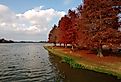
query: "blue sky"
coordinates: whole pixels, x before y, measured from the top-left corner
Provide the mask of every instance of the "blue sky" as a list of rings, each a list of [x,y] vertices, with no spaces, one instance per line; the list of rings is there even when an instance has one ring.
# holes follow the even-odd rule
[[[83,2],[80,0],[0,0],[0,38],[10,39],[15,40],[28,40],[37,41],[44,40],[48,40],[48,34],[54,24],[57,24],[60,18],[65,15],[68,10],[68,9],[72,9],[75,8]]]
[[[65,13],[68,9],[77,7],[81,2],[82,4],[82,1],[80,0],[0,0],[0,4],[6,5],[7,6],[11,9],[17,13],[25,12],[26,11],[33,8],[40,6],[44,6],[46,8],[52,8],[59,11],[65,11]]]

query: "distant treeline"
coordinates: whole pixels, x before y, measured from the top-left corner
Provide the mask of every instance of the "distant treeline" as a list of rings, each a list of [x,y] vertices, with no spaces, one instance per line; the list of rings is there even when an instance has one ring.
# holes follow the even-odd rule
[[[19,41],[7,40],[3,38],[1,40],[0,38],[0,43],[49,43],[46,41]]]
[[[14,43],[49,43],[46,41],[35,41],[37,42],[33,41],[18,41]]]
[[[1,40],[0,38],[0,43],[14,43],[14,41],[10,40],[5,40],[3,37]]]

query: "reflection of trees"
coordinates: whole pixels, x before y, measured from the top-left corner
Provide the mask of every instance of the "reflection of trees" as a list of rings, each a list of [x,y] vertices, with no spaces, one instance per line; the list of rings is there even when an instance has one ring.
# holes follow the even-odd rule
[[[52,64],[52,68],[53,68],[56,75],[55,81],[63,82],[64,77],[63,79],[64,76],[62,75],[64,75],[62,71],[64,70],[60,67],[62,67],[61,62],[61,58],[58,57],[49,52],[49,59]]]

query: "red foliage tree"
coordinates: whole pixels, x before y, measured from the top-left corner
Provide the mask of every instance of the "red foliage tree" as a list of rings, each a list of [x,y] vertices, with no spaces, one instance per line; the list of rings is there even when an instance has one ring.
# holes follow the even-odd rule
[[[59,22],[58,28],[59,26],[58,31],[59,29],[58,33],[59,32],[58,34],[60,35],[59,38],[60,36],[59,41],[60,43],[64,43],[64,45],[66,45],[70,43],[70,38],[71,38],[69,34],[70,31],[71,33],[71,29],[69,32],[69,28],[73,27],[71,26],[71,22],[70,18],[66,15],[64,17],[63,16]]]
[[[49,42],[54,43],[54,46],[56,46],[57,40],[57,26],[55,24],[54,26],[50,32],[49,35],[49,39],[48,37],[49,41]]]
[[[75,12],[77,11],[71,10],[68,11],[68,16],[70,20],[70,26],[69,26],[67,31],[68,33],[69,42],[72,46],[72,50],[75,45],[76,47],[76,42],[78,31],[78,14]]]
[[[72,49],[73,49],[73,45],[74,46],[76,42],[77,30],[77,22],[76,22],[78,17],[77,16],[76,12],[71,10],[69,10],[68,13],[69,14],[64,16],[64,18],[63,16],[59,22],[59,26],[58,24],[59,30],[58,28],[59,32],[58,30],[59,34],[58,32],[60,38],[59,41],[61,43],[67,44],[71,44],[72,45]]]
[[[107,29],[116,30],[118,30],[118,27],[119,29],[117,14],[120,13],[113,8],[114,2],[111,0],[85,0],[84,3],[84,5],[82,13],[82,17],[84,21],[84,27],[86,31],[87,29],[86,33],[88,36],[88,43],[87,45],[91,48],[96,48],[98,52],[98,54],[100,57],[103,56],[102,53],[102,46],[104,45],[103,43],[106,39],[106,43],[108,39],[109,41],[110,39],[114,40],[117,38],[108,38],[110,37],[105,38],[103,37],[108,36],[104,34],[108,34],[111,35],[110,32],[109,33]],[[113,44],[113,40],[111,44],[114,45],[116,44]],[[116,33],[118,32],[116,31],[112,31]],[[109,43],[105,44],[107,43],[104,44],[106,45]]]

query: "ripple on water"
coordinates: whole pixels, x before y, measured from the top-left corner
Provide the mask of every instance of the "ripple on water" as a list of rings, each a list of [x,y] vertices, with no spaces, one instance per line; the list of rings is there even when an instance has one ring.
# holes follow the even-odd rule
[[[0,66],[0,82],[54,82],[55,75],[49,60],[48,58],[48,54],[43,48],[41,44],[13,44],[9,45],[7,44],[3,44],[5,45],[0,45],[0,63],[1,61]]]
[[[14,66],[11,66],[6,69],[3,70],[5,71],[0,70],[0,81],[4,81],[2,82],[6,81],[4,82],[9,81],[16,81],[25,82],[30,81],[28,82],[33,81],[44,81],[45,79],[49,81],[50,80],[53,78],[54,74],[53,75],[53,70],[49,69],[48,70],[46,69],[41,69],[43,68],[39,69],[28,69],[24,68],[22,69],[18,69]]]

